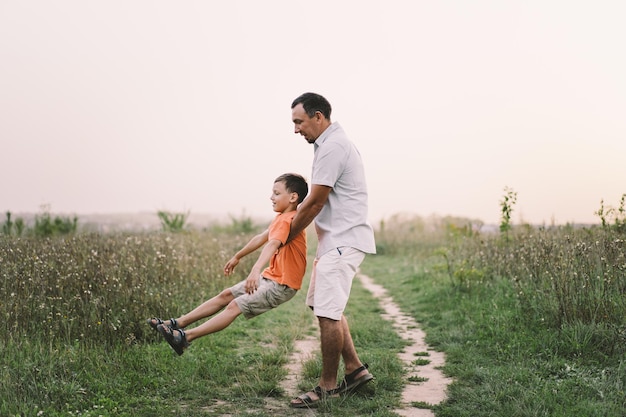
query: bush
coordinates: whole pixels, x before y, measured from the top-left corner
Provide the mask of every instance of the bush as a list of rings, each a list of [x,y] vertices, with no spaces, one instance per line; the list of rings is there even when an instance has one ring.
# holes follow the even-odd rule
[[[179,232],[184,230],[186,222],[189,216],[189,212],[183,213],[173,213],[166,211],[158,211],[157,214],[160,220],[163,231],[172,232]]]
[[[33,230],[34,235],[40,237],[47,237],[55,235],[65,235],[75,233],[77,229],[78,221],[77,216],[71,217],[62,217],[58,216],[52,217],[47,206],[43,206],[42,213],[35,217],[35,224]]]
[[[12,235],[21,236],[24,230],[25,226],[24,220],[21,218],[17,218],[14,223],[11,219],[12,215],[10,211],[6,211],[6,221],[2,226],[2,230],[3,234],[8,235]]]

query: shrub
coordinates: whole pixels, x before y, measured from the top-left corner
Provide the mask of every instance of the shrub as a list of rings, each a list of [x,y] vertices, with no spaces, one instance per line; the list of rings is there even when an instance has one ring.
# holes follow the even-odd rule
[[[24,230],[25,226],[24,220],[21,218],[16,218],[15,222],[12,221],[11,218],[12,215],[10,211],[6,211],[6,218],[5,222],[2,226],[2,233],[6,235],[12,235],[21,236]]]
[[[163,230],[169,232],[179,232],[184,230],[186,222],[189,216],[189,212],[183,213],[173,213],[166,211],[158,211],[157,214],[160,220],[161,224]]]
[[[55,235],[66,235],[77,232],[78,218],[75,216],[71,218],[67,217],[56,216],[52,218],[48,206],[43,206],[40,214],[35,217],[35,224],[33,230],[34,235],[40,237],[47,237]]]

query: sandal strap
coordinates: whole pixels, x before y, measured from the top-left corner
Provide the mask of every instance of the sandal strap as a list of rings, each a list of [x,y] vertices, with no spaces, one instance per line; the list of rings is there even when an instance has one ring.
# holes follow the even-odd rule
[[[344,380],[348,385],[353,382],[357,375],[361,372],[368,369],[369,365],[365,362],[364,364],[349,374],[348,374],[344,376]]]
[[[153,317],[147,320],[147,324],[151,326],[154,330],[156,330],[158,325],[163,324],[163,320],[157,317]]]
[[[312,390],[320,399],[324,399],[331,396],[338,394],[342,392],[342,388],[341,387],[337,387],[329,390],[326,390],[322,388],[318,385]]]
[[[171,330],[172,337],[174,338],[175,342],[176,343],[183,347],[188,347],[191,343],[187,342],[186,335],[185,331],[182,329],[176,329],[170,328]],[[179,337],[174,336],[175,331],[179,332]]]

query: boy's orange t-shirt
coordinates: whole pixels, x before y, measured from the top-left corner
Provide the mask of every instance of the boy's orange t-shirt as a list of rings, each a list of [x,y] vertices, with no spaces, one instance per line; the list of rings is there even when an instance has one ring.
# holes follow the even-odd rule
[[[291,223],[297,211],[292,211],[285,213],[281,213],[276,216],[269,227],[269,233],[268,240],[277,239],[283,244],[271,257],[269,266],[263,271],[262,276],[266,278],[294,289],[298,291],[301,287],[306,268],[306,257],[307,253],[306,234],[304,230],[300,233],[287,244],[285,245],[286,240],[289,235]]]

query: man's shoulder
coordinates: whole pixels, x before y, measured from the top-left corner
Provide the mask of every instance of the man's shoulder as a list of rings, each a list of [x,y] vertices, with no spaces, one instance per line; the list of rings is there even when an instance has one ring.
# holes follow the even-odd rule
[[[327,151],[343,149],[341,150],[347,150],[351,148],[353,144],[343,130],[339,130],[332,132],[330,132],[326,139],[320,147]]]
[[[328,129],[329,138],[330,136],[334,139],[339,139],[348,140],[347,134],[340,124],[338,122],[334,122]]]
[[[333,123],[326,128],[326,129],[320,136],[316,142],[319,145],[327,144],[329,142],[333,142],[339,140],[348,140],[347,136],[345,132],[338,122],[333,122]]]

